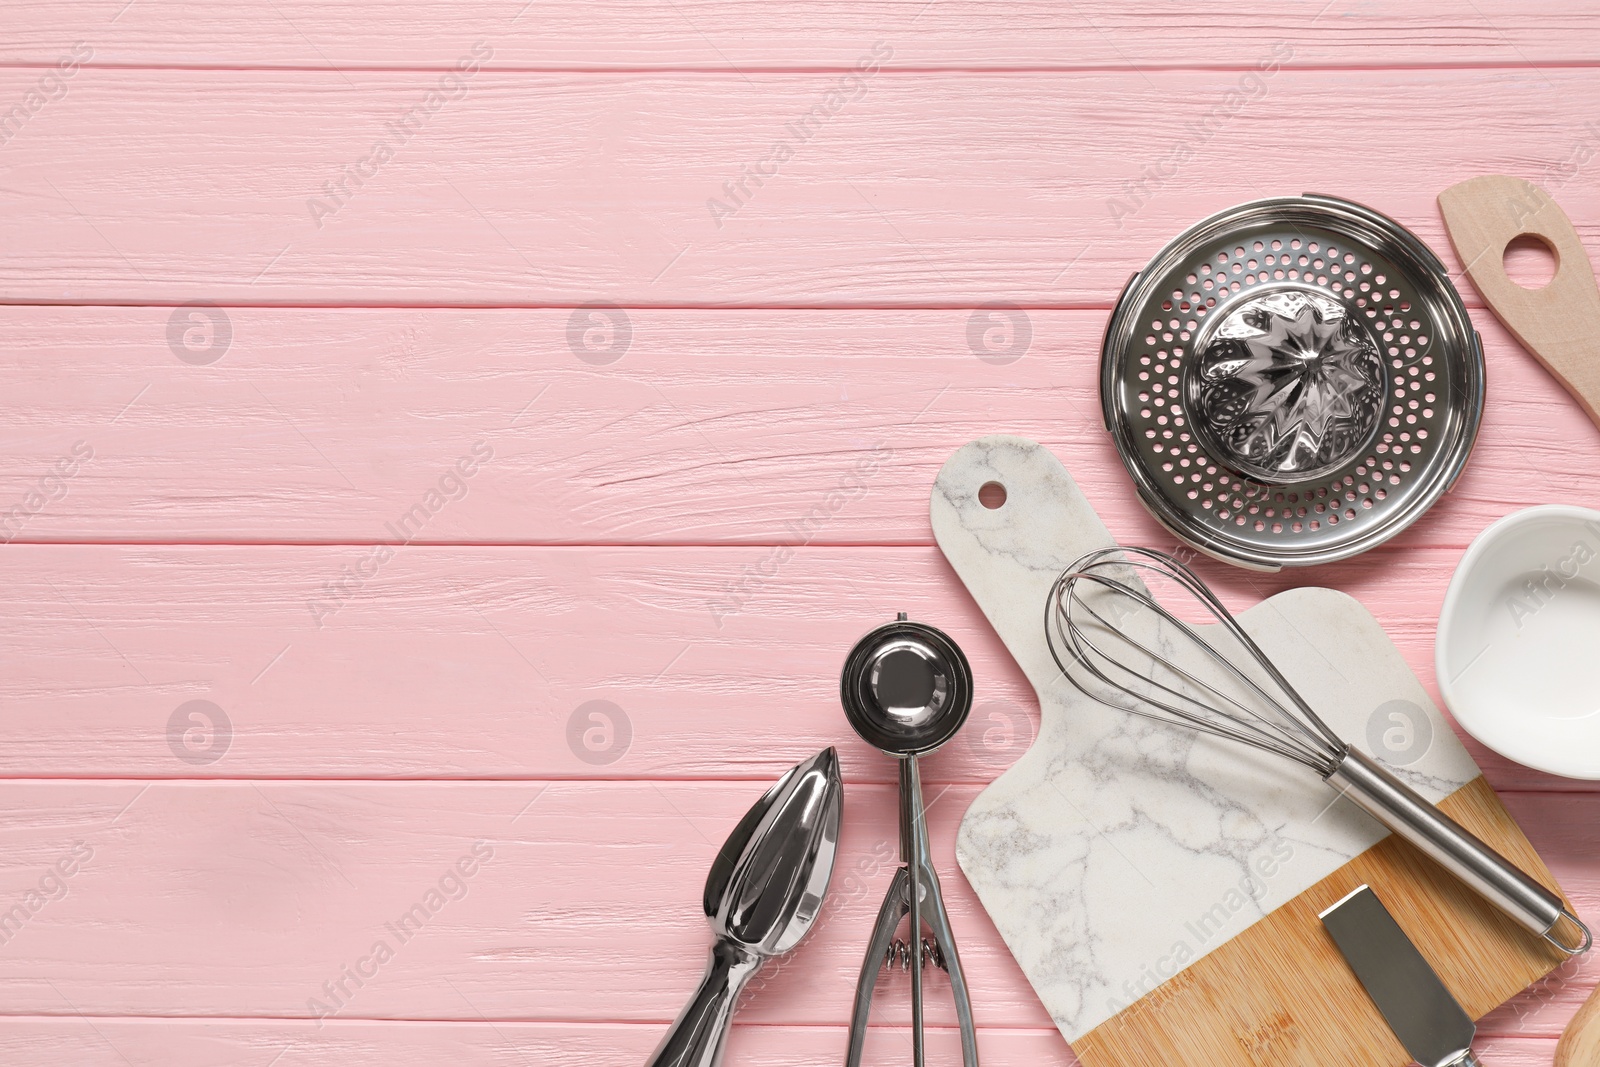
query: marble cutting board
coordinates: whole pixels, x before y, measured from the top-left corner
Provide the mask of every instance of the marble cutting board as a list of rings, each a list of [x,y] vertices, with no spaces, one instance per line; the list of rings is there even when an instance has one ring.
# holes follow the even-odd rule
[[[1106,708],[1084,697],[1061,677],[1044,640],[1043,611],[1048,589],[1069,563],[1114,541],[1053,453],[1022,437],[992,436],[965,445],[944,465],[933,487],[930,516],[937,543],[1034,686],[1041,704],[1041,727],[1031,750],[977,798],[962,820],[957,860],[1056,1024],[1088,1066],[1194,1063],[1215,1066],[1325,1062],[1404,1064],[1410,1062],[1322,932],[1316,913],[1363,882],[1371,883],[1475,1019],[1555,967],[1561,958],[1337,795],[1308,770],[1267,754]],[[1376,620],[1354,599],[1330,589],[1299,587],[1243,612],[1239,621],[1337,733],[1390,764],[1391,770],[1552,888],[1553,880]],[[1365,740],[1393,724],[1411,731],[1399,756]],[[979,501],[979,490],[991,481],[1005,487],[1005,503],[994,509]]]

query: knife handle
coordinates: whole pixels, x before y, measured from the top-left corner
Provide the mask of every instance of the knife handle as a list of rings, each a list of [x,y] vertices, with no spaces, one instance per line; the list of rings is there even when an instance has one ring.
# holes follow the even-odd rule
[[[705,974],[696,992],[662,1040],[645,1067],[718,1067],[722,1062],[726,1037],[740,991],[764,961],[762,957],[729,940],[720,939],[713,945]]]

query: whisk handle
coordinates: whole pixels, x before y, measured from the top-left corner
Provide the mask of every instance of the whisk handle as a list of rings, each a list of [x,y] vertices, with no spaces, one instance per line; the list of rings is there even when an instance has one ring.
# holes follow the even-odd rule
[[[1527,929],[1572,956],[1587,950],[1591,941],[1588,929],[1566,908],[1561,898],[1541,885],[1366,754],[1349,747],[1326,781],[1388,828],[1421,850]],[[1550,933],[1564,917],[1582,931],[1582,944],[1573,947],[1557,941]]]

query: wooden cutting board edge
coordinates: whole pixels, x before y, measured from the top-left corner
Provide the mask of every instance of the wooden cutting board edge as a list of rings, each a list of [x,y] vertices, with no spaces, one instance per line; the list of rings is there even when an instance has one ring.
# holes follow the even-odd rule
[[[1370,884],[1475,1020],[1560,965],[1563,954],[1514,923],[1409,844],[1389,835],[1229,940],[1186,965],[1172,978],[1149,972],[1148,992],[1070,1043],[1086,1067],[1148,1067],[1197,1064],[1207,1067],[1267,1067],[1337,1062],[1402,1066],[1411,1062],[1322,929],[1318,913],[1363,883]],[[1552,875],[1481,774],[1440,801],[1440,807],[1541,882],[1559,892]],[[952,459],[975,445],[1043,453],[1052,461],[1034,475],[1061,480],[1065,494],[1081,497],[1069,474],[1048,448],[1027,439],[996,435],[962,447]],[[1079,521],[1094,523],[1109,544],[1111,538],[1085,499]],[[1006,644],[1006,630],[976,590],[970,590]],[[935,528],[938,535],[938,501],[945,474],[935,484]],[[949,560],[965,585],[969,579],[955,558]],[[947,557],[952,547],[938,539]],[[1367,615],[1378,634],[1382,627]]]
[[[1072,1047],[1086,1067],[1150,1067],[1154,1065],[1248,1063],[1269,1067],[1322,1063],[1380,1063],[1401,1067],[1411,1061],[1322,929],[1317,913],[1363,883],[1370,885],[1475,1020],[1559,966],[1566,957],[1492,907],[1409,844],[1391,835],[1076,1041]],[[1559,890],[1551,873],[1486,781],[1479,776],[1446,798],[1439,806],[1548,887]]]

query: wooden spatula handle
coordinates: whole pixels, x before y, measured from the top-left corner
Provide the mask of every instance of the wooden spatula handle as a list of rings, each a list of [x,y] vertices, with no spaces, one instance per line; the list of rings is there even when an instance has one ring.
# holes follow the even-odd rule
[[[1556,1049],[1554,1067],[1592,1067],[1600,1062],[1600,987],[1597,987],[1565,1030]]]
[[[1486,303],[1522,345],[1540,361],[1580,403],[1592,419],[1600,426],[1600,295],[1590,261],[1567,215],[1542,188],[1518,178],[1495,175],[1474,178],[1449,188],[1439,195],[1441,211],[1455,250]],[[1555,275],[1544,288],[1527,289],[1507,277],[1502,256],[1508,244],[1523,234],[1539,237],[1552,249],[1558,262]]]

